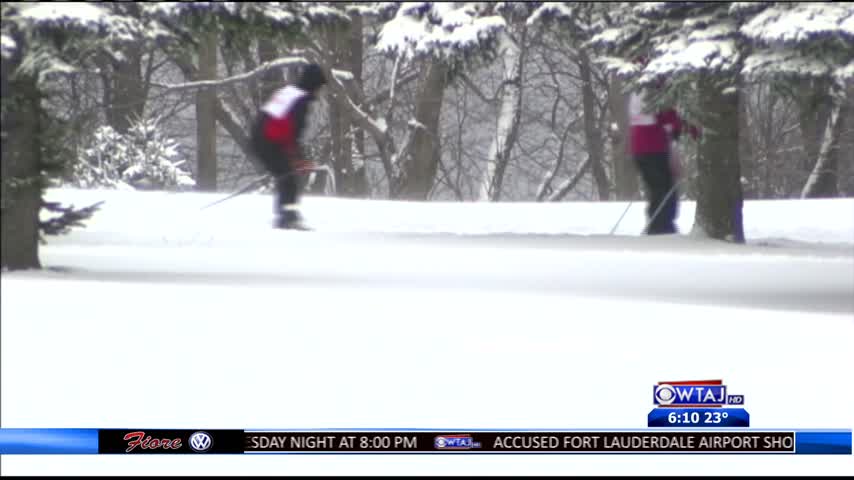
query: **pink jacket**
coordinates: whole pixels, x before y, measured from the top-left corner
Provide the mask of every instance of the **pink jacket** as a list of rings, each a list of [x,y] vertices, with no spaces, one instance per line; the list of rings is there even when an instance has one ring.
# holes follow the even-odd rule
[[[670,152],[670,142],[679,138],[683,129],[683,123],[677,112],[673,109],[667,109],[653,114],[647,113],[645,104],[642,94],[634,93],[629,98],[630,153],[634,155],[664,153]],[[691,126],[690,132],[695,139],[698,134],[697,130]]]

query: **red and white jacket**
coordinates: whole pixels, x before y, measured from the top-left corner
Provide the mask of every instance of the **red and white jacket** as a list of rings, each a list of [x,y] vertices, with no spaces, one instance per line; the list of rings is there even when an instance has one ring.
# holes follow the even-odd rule
[[[653,114],[647,112],[646,106],[642,93],[632,93],[629,99],[630,153],[634,155],[665,153],[670,152],[670,142],[679,138],[683,130],[683,122],[675,109],[666,109]],[[695,128],[690,127],[690,134],[696,139],[698,133]]]
[[[276,91],[266,103],[260,108],[264,115],[262,129],[264,140],[279,146],[288,159],[292,161],[299,160],[303,158],[299,143],[302,132],[305,128],[307,108],[310,96],[305,90],[289,85]]]

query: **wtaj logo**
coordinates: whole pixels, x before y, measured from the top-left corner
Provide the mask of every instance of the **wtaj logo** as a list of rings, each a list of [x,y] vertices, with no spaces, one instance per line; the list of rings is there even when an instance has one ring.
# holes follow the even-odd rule
[[[660,407],[721,407],[725,405],[744,405],[744,395],[728,395],[726,386],[722,380],[704,380],[702,381],[682,381],[660,382],[654,386],[654,404]]]
[[[441,436],[434,437],[434,448],[442,450],[466,450],[480,448],[481,446],[480,442],[475,442],[473,438],[469,435],[445,435]]]
[[[213,440],[210,434],[203,431],[199,431],[192,434],[189,438],[189,444],[192,450],[199,453],[204,453],[211,449],[213,445]]]

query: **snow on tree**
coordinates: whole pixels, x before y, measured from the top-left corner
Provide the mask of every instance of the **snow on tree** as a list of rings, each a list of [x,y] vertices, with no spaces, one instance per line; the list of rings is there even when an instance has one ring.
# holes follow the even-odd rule
[[[395,58],[395,71],[416,62],[421,69],[414,122],[406,122],[417,127],[409,129],[399,149],[394,153],[391,163],[392,172],[390,189],[392,196],[411,199],[426,199],[432,189],[441,155],[438,132],[444,91],[452,80],[455,72],[473,62],[490,61],[495,55],[499,35],[506,27],[505,19],[496,11],[505,5],[477,2],[451,3],[431,2],[402,3],[392,19],[384,24],[379,34],[376,50]]]
[[[747,22],[739,31],[754,43],[758,49],[745,60],[744,74],[750,77],[832,77],[842,86],[844,81],[852,79],[852,63],[854,59],[854,7],[849,3],[779,3],[768,7]]]
[[[54,77],[76,70],[91,52],[110,44],[131,41],[145,30],[131,17],[113,13],[102,4],[57,2],[53,3],[4,2],[0,7],[2,43],[2,97],[2,190],[0,201],[3,218],[0,263],[4,269],[39,268],[38,243],[40,227],[39,212],[44,205],[42,191],[51,175],[45,168],[62,164],[66,157],[62,142],[53,132],[60,124],[43,105],[43,101],[50,92]]]
[[[333,2],[152,2],[143,4],[143,11],[146,16],[160,20],[168,31],[182,42],[188,42],[190,46],[196,43],[195,35],[216,25],[229,34],[229,41],[245,40],[256,34],[262,33],[274,38],[285,38],[300,34],[317,25],[339,22],[349,22],[349,17]]]
[[[93,134],[90,146],[82,151],[74,167],[70,184],[82,188],[95,188],[102,187],[124,189],[184,189],[193,187],[195,183],[190,174],[180,166],[186,161],[179,144],[164,133],[159,118],[142,118],[133,123],[126,134],[119,133],[108,126],[99,127]]]
[[[726,2],[648,2],[639,4],[620,4],[616,10],[624,20],[619,24],[602,30],[593,37],[590,44],[602,48],[609,58],[617,57],[620,61],[604,61],[605,67],[611,71],[634,73],[630,84],[636,89],[644,89],[655,107],[674,106],[692,123],[703,128],[697,155],[697,206],[693,231],[695,235],[744,243],[742,208],[743,202],[738,145],[738,110],[742,66],[747,48],[738,28],[756,12],[751,6]],[[637,61],[641,57],[647,60],[633,72],[624,63]]]
[[[0,52],[2,52],[2,58],[10,58],[12,55],[16,48],[16,44],[14,40],[9,36],[3,33],[0,39]]]
[[[744,73],[746,78],[791,84],[791,91],[803,90],[803,80],[809,80],[818,94],[830,98],[833,106],[825,124],[809,130],[803,124],[805,148],[812,143],[813,149],[806,148],[806,153],[812,156],[813,167],[801,193],[802,198],[837,196],[838,192],[837,181],[841,139],[852,110],[854,74],[854,6],[849,3],[777,3],[761,11],[741,28],[741,33],[755,44],[754,52],[745,59]],[[812,105],[801,103],[802,110],[813,109]],[[816,138],[808,138],[814,130]]]
[[[43,84],[52,74],[60,74],[72,72],[77,69],[77,62],[73,61],[86,53],[86,47],[92,48],[92,41],[96,42],[98,46],[118,42],[133,41],[143,35],[145,30],[135,19],[111,14],[109,10],[100,5],[89,3],[66,2],[36,3],[11,2],[4,4],[4,33],[22,50],[23,58],[18,68],[21,73],[35,74],[39,84]],[[14,40],[15,35],[21,36],[21,42]]]
[[[440,2],[408,2],[401,5],[394,18],[385,24],[380,33],[376,49],[387,54],[398,55],[407,60],[421,56],[432,56],[445,60],[453,60],[474,53],[482,52],[487,47],[494,45],[497,34],[505,28],[506,22],[502,16],[486,13],[489,6],[479,2],[448,3]]]

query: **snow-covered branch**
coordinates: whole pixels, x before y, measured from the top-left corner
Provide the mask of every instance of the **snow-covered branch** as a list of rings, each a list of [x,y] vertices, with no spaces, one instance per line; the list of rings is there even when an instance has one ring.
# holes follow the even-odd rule
[[[295,66],[302,65],[309,63],[304,57],[283,57],[263,64],[252,71],[230,77],[224,79],[189,82],[178,84],[163,84],[153,83],[151,85],[171,91],[177,91],[202,88],[216,88],[236,83],[245,82],[261,75],[270,70]]]

